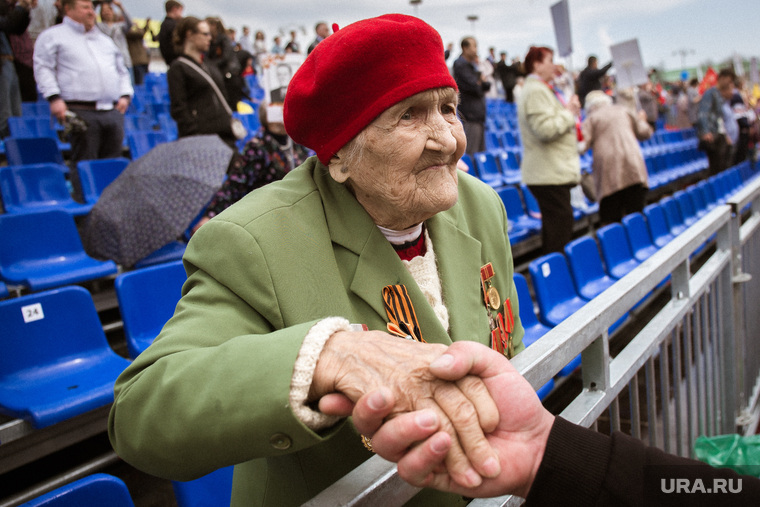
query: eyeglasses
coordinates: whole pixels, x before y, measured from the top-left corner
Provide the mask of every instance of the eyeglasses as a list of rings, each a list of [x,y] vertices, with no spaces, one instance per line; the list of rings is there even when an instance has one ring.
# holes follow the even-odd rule
[[[199,31],[195,33],[197,33],[204,36],[211,37],[211,33],[209,32],[201,32]]]

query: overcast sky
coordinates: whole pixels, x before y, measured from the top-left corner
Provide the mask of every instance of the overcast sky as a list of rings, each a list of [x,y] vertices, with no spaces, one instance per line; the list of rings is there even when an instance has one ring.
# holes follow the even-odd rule
[[[760,44],[756,41],[760,22],[760,2],[756,0],[570,0],[569,5],[574,52],[572,64],[575,70],[583,69],[588,54],[597,54],[604,64],[609,58],[609,45],[637,38],[645,66],[664,66],[667,71],[681,68],[682,57],[674,52],[684,52],[686,67],[709,60],[719,63],[737,53],[747,58],[760,55]],[[524,55],[531,44],[557,46],[549,7],[559,0],[422,0],[416,14],[441,32],[444,43],[454,42],[457,48],[462,36],[473,35],[479,40],[480,52],[484,57],[489,46],[508,53],[509,57]],[[408,0],[266,0],[183,0],[186,15],[204,16],[219,15],[226,26],[238,29],[246,23],[253,30],[264,29],[269,46],[275,33],[297,28],[303,48],[314,38],[313,27],[316,21],[336,22],[341,26],[357,20],[392,12],[414,14],[415,10]],[[121,0],[133,17],[150,16],[158,21],[164,17],[163,0]],[[469,15],[479,16],[474,23],[467,20]]]

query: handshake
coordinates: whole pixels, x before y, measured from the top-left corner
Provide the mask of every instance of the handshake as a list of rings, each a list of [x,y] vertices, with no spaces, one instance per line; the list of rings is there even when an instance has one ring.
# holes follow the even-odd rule
[[[541,463],[546,443],[555,418],[544,409],[531,385],[519,374],[505,357],[489,348],[473,342],[456,342],[428,366],[434,379],[455,383],[478,376],[487,389],[497,412],[493,418],[488,410],[479,410],[481,435],[462,435],[444,426],[451,423],[457,430],[465,426],[452,418],[450,423],[435,410],[424,409],[394,414],[398,401],[390,389],[382,387],[364,394],[354,405],[324,398],[320,403],[321,411],[337,415],[352,415],[355,427],[364,435],[371,436],[372,449],[385,459],[398,463],[399,475],[414,486],[430,487],[471,497],[491,497],[509,493],[526,497]],[[451,447],[461,447],[464,452],[450,456]]]

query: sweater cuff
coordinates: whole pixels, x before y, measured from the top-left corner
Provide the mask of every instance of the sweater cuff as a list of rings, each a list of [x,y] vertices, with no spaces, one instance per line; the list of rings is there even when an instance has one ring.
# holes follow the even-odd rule
[[[527,498],[527,505],[551,505],[561,498],[564,505],[593,505],[601,493],[611,455],[611,439],[607,436],[571,423],[557,416],[551,430],[541,464]]]
[[[311,386],[317,362],[326,342],[333,334],[339,331],[350,331],[351,327],[346,319],[338,317],[329,317],[318,322],[311,328],[305,337],[295,363],[291,383],[289,399],[291,409],[298,419],[311,430],[318,431],[329,427],[337,423],[341,418],[337,416],[327,415],[312,409],[307,403],[308,396]]]

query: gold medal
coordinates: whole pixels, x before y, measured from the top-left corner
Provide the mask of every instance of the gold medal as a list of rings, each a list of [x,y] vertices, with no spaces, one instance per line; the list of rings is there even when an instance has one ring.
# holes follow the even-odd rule
[[[487,295],[490,307],[494,310],[498,310],[501,305],[500,296],[497,290],[494,286],[490,286],[487,291]]]

